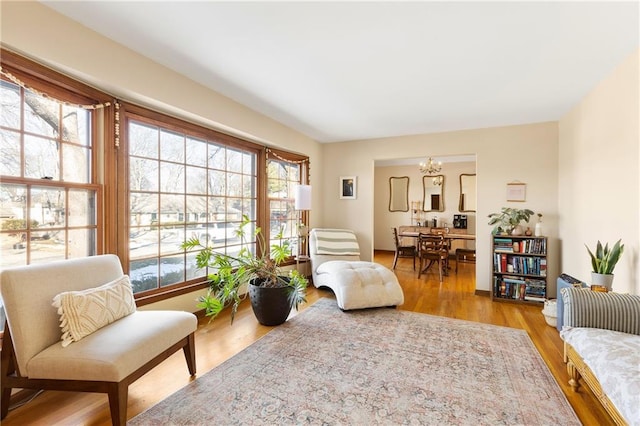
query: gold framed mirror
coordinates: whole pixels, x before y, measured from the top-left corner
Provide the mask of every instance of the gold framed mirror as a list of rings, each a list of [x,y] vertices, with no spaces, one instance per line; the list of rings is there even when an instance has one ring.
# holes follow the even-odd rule
[[[476,212],[476,174],[460,174],[460,187],[459,210],[461,212]]]
[[[409,187],[409,176],[404,176],[402,177],[390,177],[389,180],[390,189],[389,204],[389,211],[394,212],[398,211],[403,212],[409,211],[409,203],[408,199]]]
[[[444,191],[445,175],[425,175],[423,178],[423,205],[422,210],[429,212],[440,212],[444,211],[444,201],[443,197]]]

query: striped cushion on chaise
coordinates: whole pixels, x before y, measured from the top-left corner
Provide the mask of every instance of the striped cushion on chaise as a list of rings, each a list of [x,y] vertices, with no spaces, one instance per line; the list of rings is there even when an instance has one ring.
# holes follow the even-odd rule
[[[316,253],[322,255],[360,255],[359,245],[355,234],[352,230],[338,229],[325,229],[317,229],[315,234],[316,238]]]

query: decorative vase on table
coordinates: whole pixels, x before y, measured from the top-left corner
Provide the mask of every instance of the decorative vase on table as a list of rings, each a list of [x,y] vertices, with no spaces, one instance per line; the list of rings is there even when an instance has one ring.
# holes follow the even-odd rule
[[[607,292],[612,290],[612,284],[614,276],[614,274],[603,274],[592,272],[591,274],[592,280],[591,284],[596,285],[603,286],[607,288]]]
[[[538,221],[535,225],[534,234],[536,237],[540,237],[543,235],[542,222],[542,217],[543,217],[542,213],[538,213],[537,215],[538,217]]]
[[[514,227],[511,233],[511,235],[515,236],[519,236],[524,234],[524,232],[521,225],[518,225]]]
[[[542,222],[537,222],[535,225],[534,235],[537,237],[541,237],[543,234]]]

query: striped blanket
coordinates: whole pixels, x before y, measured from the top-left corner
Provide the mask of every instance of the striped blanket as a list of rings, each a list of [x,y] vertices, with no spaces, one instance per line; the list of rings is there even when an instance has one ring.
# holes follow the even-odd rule
[[[360,255],[359,245],[356,237],[353,231],[341,229],[315,229],[316,241],[316,253],[322,255]]]

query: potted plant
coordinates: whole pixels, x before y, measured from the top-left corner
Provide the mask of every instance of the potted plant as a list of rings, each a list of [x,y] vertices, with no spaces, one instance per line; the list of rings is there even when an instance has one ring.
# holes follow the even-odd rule
[[[278,325],[285,322],[293,306],[297,307],[301,303],[305,302],[306,291],[308,280],[296,270],[286,272],[282,270],[280,265],[291,256],[291,248],[288,240],[279,245],[273,245],[267,251],[267,244],[259,226],[253,234],[256,242],[256,254],[246,246],[247,238],[245,228],[252,222],[245,214],[241,224],[235,232],[241,242],[241,248],[237,254],[231,253],[217,252],[208,243],[204,244],[196,237],[189,239],[182,244],[182,248],[188,251],[199,250],[196,259],[197,268],[209,268],[211,272],[208,276],[210,287],[206,295],[198,299],[198,307],[205,310],[205,315],[213,319],[227,306],[231,306],[231,320],[232,324],[240,302],[247,296],[242,292],[248,284],[248,292],[254,313],[259,322],[264,325]]]
[[[619,239],[610,250],[607,242],[603,247],[600,241],[597,242],[595,253],[590,250],[588,246],[585,245],[591,258],[592,270],[592,284],[605,286],[607,290],[611,290],[613,278],[613,271],[624,250],[624,244],[621,244],[621,239]]]
[[[493,213],[488,215],[489,219],[488,225],[494,225],[493,234],[498,234],[502,232],[514,235],[522,235],[522,229],[518,227],[522,221],[528,222],[530,218],[534,213],[532,210],[526,209],[519,209],[507,207],[503,207],[500,213]]]

